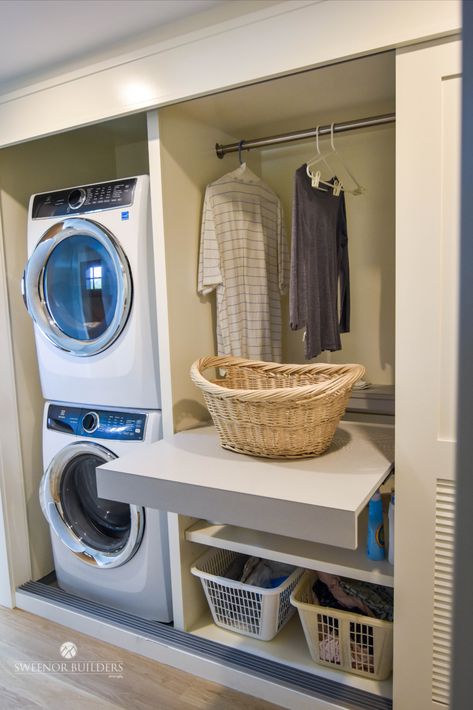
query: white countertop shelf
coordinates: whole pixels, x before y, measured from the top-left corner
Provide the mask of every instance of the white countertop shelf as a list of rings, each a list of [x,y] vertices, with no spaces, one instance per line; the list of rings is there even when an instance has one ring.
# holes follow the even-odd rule
[[[99,467],[97,471],[98,493],[101,497],[165,510],[208,520],[218,520],[233,525],[354,550],[358,547],[358,517],[371,497],[393,469],[394,427],[384,425],[341,422],[329,451],[321,456],[302,460],[272,460],[238,454],[221,448],[214,426],[208,426],[179,433],[170,439],[151,444]]]
[[[361,580],[390,587],[394,586],[394,568],[387,560],[376,562],[367,559],[365,548],[367,515],[361,515],[360,520],[360,546],[356,551],[287,537],[280,535],[229,525],[213,524],[207,521],[198,521],[186,531],[186,540],[214,547],[232,550],[243,554],[252,555],[297,566]]]
[[[266,642],[239,634],[219,627],[214,624],[209,610],[194,626],[190,632],[197,636],[248,652],[260,657],[270,659],[333,681],[386,698],[392,698],[392,677],[382,681],[378,681],[341,671],[317,664],[311,658],[300,621],[297,612],[293,617],[274,639]]]

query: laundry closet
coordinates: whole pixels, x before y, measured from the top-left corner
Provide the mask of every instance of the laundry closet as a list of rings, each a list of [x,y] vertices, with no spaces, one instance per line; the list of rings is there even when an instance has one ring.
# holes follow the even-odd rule
[[[49,531],[38,502],[37,490],[42,473],[41,448],[42,403],[31,322],[23,306],[19,284],[26,257],[26,225],[28,197],[35,192],[150,173],[164,439],[208,423],[209,415],[189,376],[190,364],[201,356],[216,353],[216,297],[197,295],[197,273],[203,200],[206,186],[240,164],[237,152],[219,159],[214,146],[395,113],[397,122],[334,134],[335,147],[364,190],[361,195],[346,195],[352,309],[350,333],[342,335],[342,351],[320,354],[318,362],[363,364],[373,389],[351,404],[347,419],[393,429],[393,402],[396,391],[396,490],[400,503],[396,566],[370,564],[364,555],[363,510],[355,515],[357,546],[332,544],[330,524],[322,542],[296,538],[297,521],[285,519],[286,507],[273,515],[280,534],[259,529],[254,515],[254,531],[236,507],[231,526],[216,506],[213,516],[204,516],[205,502],[189,497],[182,509],[168,508],[175,629],[189,633],[191,639],[220,643],[220,655],[215,655],[225,683],[237,683],[226,674],[236,664],[255,693],[277,701],[277,692],[250,680],[252,662],[260,673],[265,661],[278,663],[284,682],[298,681],[297,695],[284,697],[282,702],[311,706],[301,686],[311,676],[311,692],[326,697],[320,707],[335,707],[336,701],[390,708],[393,685],[401,709],[414,673],[407,658],[409,645],[421,667],[423,707],[442,707],[448,692],[448,643],[451,603],[442,581],[451,574],[451,519],[438,512],[452,507],[453,481],[446,469],[423,479],[405,453],[412,448],[417,411],[432,401],[426,385],[417,386],[418,361],[433,342],[437,313],[425,314],[424,339],[414,329],[419,307],[414,263],[425,250],[425,242],[416,244],[411,235],[422,226],[407,180],[423,159],[416,155],[420,135],[407,124],[419,122],[423,110],[410,77],[431,74],[429,87],[446,74],[440,110],[444,124],[456,129],[441,138],[440,151],[454,172],[458,155],[459,81],[454,42],[410,54],[387,51],[201,97],[6,148],[0,151],[0,199],[20,431],[33,581],[52,570]],[[381,682],[318,666],[311,660],[297,615],[272,642],[257,641],[219,629],[212,623],[200,582],[189,570],[208,546],[248,551],[328,570],[395,587],[395,677]],[[280,196],[290,243],[294,172],[316,153],[314,138],[255,149],[241,155],[251,169]],[[432,614],[421,620],[416,634],[409,628],[418,611],[408,585],[417,564],[428,582],[416,579],[416,595],[429,595],[434,575],[441,580],[429,602],[442,618],[434,628],[434,660],[422,650],[431,643]],[[17,605],[74,627],[73,612],[62,611],[55,617],[54,603],[43,600],[37,586],[18,592]],[[449,372],[448,381],[441,385],[447,406],[439,413],[445,442],[452,439],[454,355],[446,344],[438,356]],[[291,331],[288,324],[288,296],[283,297],[282,362],[304,363],[302,331]],[[411,496],[418,497],[425,488],[426,539],[422,562],[407,550],[416,524]],[[456,277],[454,255],[440,237],[443,262],[440,277],[433,267],[434,292],[445,292]],[[456,334],[451,322],[456,303],[448,299],[442,308],[442,342],[451,343]],[[84,616],[82,628],[126,646],[129,642],[104,630],[103,621]],[[144,634],[136,633],[138,652],[172,663]],[[121,468],[119,458],[113,466],[122,496],[132,463]],[[453,179],[444,189],[445,204],[454,204],[458,185]],[[179,481],[171,476],[169,498],[178,498]],[[437,122],[425,139],[429,146],[442,129]],[[425,274],[421,266],[420,280],[429,288],[429,254]],[[441,526],[443,553],[436,548],[435,532]],[[191,669],[213,676],[193,659]],[[442,230],[453,217],[444,208]],[[435,209],[425,219],[441,221]],[[437,104],[426,89],[426,103]],[[302,510],[304,494],[300,490],[298,503]],[[334,512],[334,520],[341,521],[340,510]]]
[[[196,289],[203,202],[206,185],[239,166],[238,152],[218,158],[215,144],[229,144],[323,125],[395,113],[395,55],[389,52],[194,100],[158,111],[162,184],[162,218],[166,258],[173,427],[177,433],[208,422],[209,415],[199,392],[189,378],[189,365],[203,355],[216,353],[216,321],[215,294],[199,296]],[[343,350],[319,355],[318,362],[361,362],[366,368],[368,381],[380,386],[388,408],[378,415],[375,400],[363,402],[370,412],[353,417],[394,427],[394,385],[395,327],[394,323],[395,277],[395,124],[389,124],[334,135],[335,147],[366,192],[357,197],[346,193],[352,306],[351,333],[342,336]],[[175,600],[175,622],[197,636],[227,644],[268,659],[286,662],[289,656],[296,668],[336,681],[341,674],[312,666],[296,616],[273,641],[263,643],[218,629],[211,620],[199,581],[189,573],[191,565],[207,545],[248,550],[277,559],[279,543],[283,560],[296,559],[298,547],[303,558],[309,553],[310,543],[257,533],[246,527],[209,525],[189,516],[180,516],[178,526],[180,563],[174,582],[182,588],[182,597]],[[316,153],[315,138],[242,152],[241,159],[280,197],[284,212],[286,238],[290,244],[294,172]],[[303,332],[289,329],[288,295],[283,297],[282,362],[304,363]],[[344,684],[389,698],[391,680],[378,682],[344,674]],[[325,568],[343,569],[342,557],[350,558],[349,550],[332,548],[334,559],[325,558],[324,545],[312,548],[324,556]],[[370,579],[393,586],[393,568],[384,562]],[[363,567],[365,541],[360,536],[358,558]],[[329,146],[330,136],[319,139],[321,148]],[[216,520],[226,523],[217,507]]]

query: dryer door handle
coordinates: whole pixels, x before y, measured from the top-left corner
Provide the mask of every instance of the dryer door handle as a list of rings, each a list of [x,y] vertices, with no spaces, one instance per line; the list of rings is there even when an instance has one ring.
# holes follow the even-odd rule
[[[21,280],[21,292],[23,300],[25,307],[29,313],[28,303],[26,294],[25,281],[26,268],[25,267]]]
[[[56,535],[60,540],[64,544],[72,551],[76,553],[81,553],[85,550],[84,546],[74,539],[67,527],[67,526],[59,514],[55,505],[54,502],[49,502],[47,506],[46,515],[51,528]]]

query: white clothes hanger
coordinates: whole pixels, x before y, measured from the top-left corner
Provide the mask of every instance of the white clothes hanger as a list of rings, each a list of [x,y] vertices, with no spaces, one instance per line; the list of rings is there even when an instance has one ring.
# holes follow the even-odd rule
[[[326,191],[329,191],[320,187],[321,184],[327,186],[333,190],[334,196],[339,196],[341,191],[356,195],[360,195],[364,193],[365,189],[356,179],[336,149],[334,143],[334,122],[331,125],[330,143],[331,151],[328,153],[322,153],[319,146],[318,135],[319,126],[316,127],[316,143],[317,155],[311,160],[307,162],[306,170],[307,174],[311,179],[312,187]],[[331,155],[335,155],[344,170],[350,178],[355,186],[352,190],[347,189],[337,177],[333,183],[322,180],[320,170],[313,171],[313,167],[318,164],[323,163],[333,176],[335,172],[329,163],[328,159]]]
[[[313,188],[328,192],[328,188],[333,189],[335,185],[322,179],[322,174],[320,169],[313,171],[312,168],[322,163],[323,163],[331,175],[334,174],[332,169],[327,160],[327,156],[321,153],[319,145],[319,125],[316,126],[316,148],[317,152],[315,156],[306,163],[306,173],[311,179],[311,184]],[[321,186],[326,184],[327,188]]]
[[[349,169],[339,153],[336,149],[334,143],[334,123],[331,123],[331,135],[330,139],[332,152],[336,155],[341,165],[350,178],[354,184],[356,188],[349,190],[344,186],[342,185],[341,189],[346,192],[353,195],[360,195],[364,193],[365,189],[357,180]]]

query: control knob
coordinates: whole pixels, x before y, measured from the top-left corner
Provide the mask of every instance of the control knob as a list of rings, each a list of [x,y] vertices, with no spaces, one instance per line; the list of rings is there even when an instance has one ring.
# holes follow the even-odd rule
[[[99,424],[99,417],[97,413],[93,411],[91,411],[84,415],[82,420],[82,424],[84,431],[88,433],[92,433],[98,428]]]
[[[86,191],[82,188],[78,188],[71,191],[68,196],[68,203],[71,209],[77,209],[81,207],[84,203],[86,198]]]

